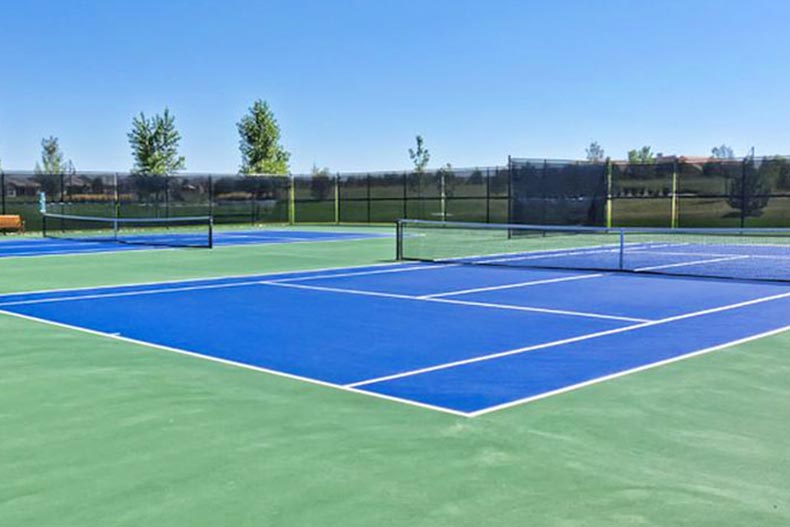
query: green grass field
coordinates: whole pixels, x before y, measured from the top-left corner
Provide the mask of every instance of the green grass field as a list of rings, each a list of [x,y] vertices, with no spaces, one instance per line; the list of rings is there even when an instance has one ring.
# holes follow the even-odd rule
[[[473,419],[461,418],[89,335],[0,314],[0,525],[5,526],[372,526],[785,526],[790,524],[790,381],[790,333],[780,335]],[[338,243],[315,243],[47,257],[0,260],[0,292],[12,292],[359,265],[390,261],[394,254],[393,239],[369,239]],[[212,324],[211,313],[195,324]]]

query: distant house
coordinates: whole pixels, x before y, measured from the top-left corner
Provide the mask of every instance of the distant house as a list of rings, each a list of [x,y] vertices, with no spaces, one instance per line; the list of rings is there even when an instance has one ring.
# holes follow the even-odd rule
[[[36,197],[41,188],[40,184],[34,181],[29,180],[17,181],[12,180],[6,182],[6,196],[10,198],[32,197]]]
[[[73,175],[75,176],[70,176],[65,179],[66,195],[87,194],[92,192],[93,182],[91,178],[81,175]]]

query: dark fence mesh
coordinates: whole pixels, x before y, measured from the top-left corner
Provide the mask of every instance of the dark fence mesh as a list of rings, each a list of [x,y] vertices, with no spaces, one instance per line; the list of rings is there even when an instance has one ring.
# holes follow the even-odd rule
[[[612,163],[611,167],[612,217],[616,218],[617,226],[672,226],[673,194],[675,167],[674,163],[635,164],[630,163]]]
[[[39,230],[38,193],[46,192],[49,212],[93,217],[156,218],[213,215],[216,224],[307,223],[390,223],[397,219],[550,225],[690,227],[790,227],[790,159],[781,157],[736,160],[665,158],[650,164],[513,159],[508,167],[471,169],[446,167],[438,170],[348,174],[321,173],[304,176],[176,175],[168,176],[103,173],[41,174],[29,173],[0,173],[0,213],[23,215],[29,230]]]
[[[24,219],[28,230],[41,230],[41,219],[38,213],[38,193],[42,190],[41,179],[30,175],[10,174],[0,174],[0,213],[19,215]],[[54,190],[59,193],[60,187],[56,186]]]
[[[511,193],[512,199],[511,218],[514,223],[541,225],[603,225],[606,220],[607,182],[607,165],[603,163],[592,163],[539,160],[511,160]]]
[[[294,189],[294,199],[295,221],[300,222],[306,222],[331,223],[336,221],[335,214],[335,206],[336,176],[321,173],[310,176],[293,177]]]
[[[213,201],[212,208],[215,224],[248,223],[287,222],[289,218],[288,209],[290,182],[287,177],[237,176],[212,176],[213,187],[212,194]]]
[[[404,188],[406,173],[387,173],[377,174],[369,178],[370,194],[370,221],[374,223],[390,223],[402,217],[405,211],[404,203]]]
[[[366,175],[340,175],[338,179],[339,207],[339,218],[340,222],[351,223],[368,223],[371,221],[370,186],[370,176]]]

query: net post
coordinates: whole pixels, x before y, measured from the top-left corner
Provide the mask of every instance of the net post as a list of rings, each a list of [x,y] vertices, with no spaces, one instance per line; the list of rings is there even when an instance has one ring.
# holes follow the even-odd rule
[[[403,248],[402,244],[403,232],[403,223],[400,219],[396,221],[396,261],[403,261]]]
[[[619,262],[618,266],[620,271],[624,270],[624,261],[625,239],[624,241],[625,235],[625,229],[621,227],[619,230]]]
[[[214,228],[213,215],[208,216],[208,248],[213,250],[214,246],[213,240]]]

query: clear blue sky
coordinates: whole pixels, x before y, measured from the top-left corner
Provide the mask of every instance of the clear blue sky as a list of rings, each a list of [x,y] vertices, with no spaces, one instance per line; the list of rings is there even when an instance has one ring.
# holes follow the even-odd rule
[[[67,157],[84,170],[128,170],[132,164],[126,134],[136,112],[156,113],[166,106],[175,114],[189,171],[235,172],[240,165],[235,124],[255,98],[267,99],[278,117],[295,173],[309,170],[313,163],[335,170],[353,171],[407,168],[407,150],[419,132],[432,152],[432,165],[476,166],[502,164],[508,156],[580,158],[590,140],[598,140],[610,156],[623,158],[627,149],[649,144],[658,152],[706,156],[712,146],[726,142],[741,156],[753,144],[759,154],[790,153],[790,3],[786,0],[541,1],[387,0],[350,1],[156,0],[117,1],[109,0],[0,0],[0,158],[5,169],[31,169],[39,155],[42,136],[57,135]]]

